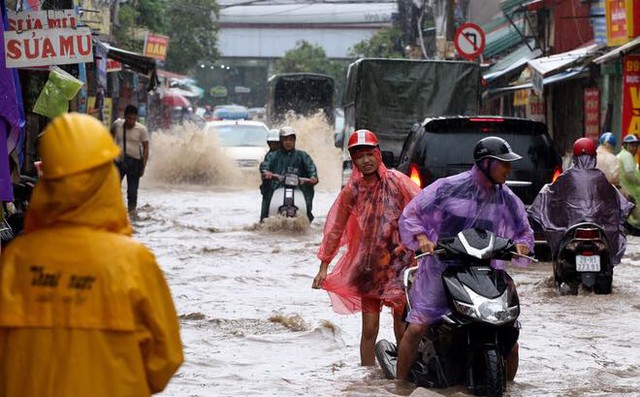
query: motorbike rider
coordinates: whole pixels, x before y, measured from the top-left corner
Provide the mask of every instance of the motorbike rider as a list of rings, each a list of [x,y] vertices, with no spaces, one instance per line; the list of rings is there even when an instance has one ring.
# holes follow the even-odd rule
[[[0,392],[3,397],[34,396],[148,396],[163,390],[183,360],[178,320],[167,283],[151,251],[131,237],[132,231],[122,197],[118,171],[113,163],[120,152],[103,123],[88,114],[65,113],[52,120],[39,138],[42,176],[35,186],[26,216],[23,234],[12,241],[0,258]]]
[[[437,180],[422,190],[405,208],[399,222],[402,241],[409,249],[430,253],[434,251],[436,242],[442,238],[451,237],[468,228],[477,227],[492,231],[499,236],[512,239],[519,254],[526,255],[534,248],[533,232],[528,222],[524,205],[520,199],[504,184],[512,168],[511,162],[521,159],[504,139],[491,136],[479,140],[474,147],[473,158],[475,163],[469,171]],[[398,349],[397,378],[401,383],[408,381],[411,367],[415,360],[420,340],[430,326],[449,310],[441,276],[447,265],[436,256],[428,256],[421,260],[410,293],[411,309],[407,316],[408,325]],[[507,379],[512,380],[515,376],[518,364],[518,346],[517,341],[506,357]],[[501,261],[492,261],[492,267],[502,269],[506,265]],[[524,265],[529,261],[522,258],[513,258],[514,263]]]
[[[334,312],[342,314],[362,313],[362,331],[360,345],[361,366],[375,365],[375,344],[379,329],[380,313],[384,304],[392,308],[396,341],[400,341],[405,328],[402,318],[405,302],[402,280],[403,271],[413,263],[414,252],[408,249],[401,243],[398,233],[398,219],[406,205],[421,189],[405,175],[395,170],[388,169],[383,165],[377,138],[370,130],[358,130],[351,134],[348,141],[348,149],[355,166],[349,181],[341,191],[331,208],[325,224],[322,244],[317,256],[321,261],[320,268],[311,286],[316,289],[322,288],[328,291]],[[328,276],[327,268],[343,244],[348,247]]]
[[[626,247],[626,237],[624,231],[624,222],[633,206],[607,179],[604,173],[596,167],[596,146],[593,140],[589,138],[580,138],[574,142],[573,151],[573,166],[565,171],[550,185],[545,186],[536,197],[533,203],[527,210],[532,219],[536,220],[543,228],[552,252],[556,253],[566,230],[573,225],[582,222],[592,222],[601,225],[609,242],[612,254],[611,259],[613,265],[619,264]]]
[[[284,126],[279,131],[279,136],[281,147],[280,149],[268,155],[260,166],[260,171],[264,179],[269,180],[273,180],[273,174],[284,175],[288,173],[293,173],[298,175],[298,177],[311,179],[308,184],[304,184],[299,187],[301,191],[304,195],[307,209],[307,216],[310,222],[313,220],[312,205],[314,194],[314,187],[318,182],[317,169],[310,155],[306,152],[295,148],[296,140],[296,132],[291,126]],[[270,186],[266,187],[263,197],[260,221],[262,222],[264,218],[268,217],[269,206],[274,190],[280,186],[280,181],[274,179]]]
[[[617,141],[613,133],[609,132],[605,132],[600,136],[599,143],[600,143],[596,150],[597,163],[596,167],[604,173],[610,183],[616,187],[620,187],[620,160],[614,155],[615,148]]]
[[[272,129],[268,132],[266,140],[269,150],[265,155],[263,163],[270,154],[280,149],[280,144],[279,129]],[[272,180],[266,180],[261,173],[261,179],[262,181],[260,187],[259,187],[261,195],[264,197],[266,191],[270,190],[273,182]],[[269,206],[269,201],[265,201],[263,198],[262,203],[261,214],[268,214]],[[262,166],[262,163],[259,165]]]
[[[621,168],[620,183],[622,192],[627,198],[635,204],[640,203],[640,173],[635,158],[640,142],[635,135],[629,134],[623,138],[622,148],[616,157],[620,160]],[[626,221],[633,229],[640,229],[640,207],[637,205],[631,212]]]
[[[267,139],[266,139],[269,150],[267,154],[265,155],[265,159],[268,154],[273,152],[279,150],[281,146],[280,143],[280,137],[279,130],[277,129],[270,129],[267,135]]]

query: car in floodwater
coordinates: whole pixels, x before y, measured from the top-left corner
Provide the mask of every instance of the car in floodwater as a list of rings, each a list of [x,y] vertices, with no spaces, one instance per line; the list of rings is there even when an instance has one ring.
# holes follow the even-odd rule
[[[263,160],[268,150],[266,142],[266,138],[269,131],[267,127],[264,123],[256,121],[240,120],[209,121],[204,129],[208,133],[214,133],[218,137],[219,142],[227,156],[241,169],[258,169],[259,165]]]

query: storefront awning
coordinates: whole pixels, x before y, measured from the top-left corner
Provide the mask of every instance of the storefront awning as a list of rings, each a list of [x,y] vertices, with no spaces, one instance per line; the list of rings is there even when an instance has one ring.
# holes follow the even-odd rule
[[[563,53],[557,54],[528,61],[528,65],[544,76],[547,76],[561,70],[565,70],[573,65],[582,64],[598,54],[598,52],[604,48],[604,45],[600,44],[592,44],[587,46]]]
[[[491,66],[487,72],[483,76],[484,80],[489,84],[498,79],[511,73],[519,72],[518,70],[525,67],[528,61],[534,59],[542,54],[542,50],[538,49],[531,50],[528,45],[523,44],[515,50]]]
[[[566,70],[543,79],[543,85],[546,86],[574,79],[588,76],[589,72],[588,67],[584,66],[582,67],[574,68]],[[531,82],[522,84],[510,86],[506,86],[487,90],[486,97],[492,97],[498,95],[506,94],[506,93],[524,89],[533,89],[533,85]]]
[[[623,56],[628,53],[632,52],[640,48],[640,36],[627,43],[610,51],[599,57],[593,60],[594,63],[599,64],[608,62],[616,59]]]
[[[102,43],[107,50],[107,57],[111,59],[116,60],[135,72],[148,76],[155,75],[156,71],[156,63],[155,59],[132,52],[117,48],[105,43]]]

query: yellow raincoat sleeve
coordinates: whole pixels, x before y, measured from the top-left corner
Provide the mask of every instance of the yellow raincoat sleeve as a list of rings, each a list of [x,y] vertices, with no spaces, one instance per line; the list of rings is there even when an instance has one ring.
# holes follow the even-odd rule
[[[152,253],[145,249],[143,261],[145,265],[141,270],[139,283],[140,287],[139,294],[136,298],[137,322],[136,326],[139,344],[143,355],[145,369],[151,393],[158,393],[164,389],[175,372],[183,362],[182,345],[179,332],[179,323],[171,295],[163,274],[158,266]]]

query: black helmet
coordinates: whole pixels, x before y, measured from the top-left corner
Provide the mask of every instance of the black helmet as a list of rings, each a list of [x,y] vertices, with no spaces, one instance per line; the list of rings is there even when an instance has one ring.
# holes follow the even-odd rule
[[[508,142],[503,139],[498,137],[491,136],[482,139],[476,143],[473,154],[474,160],[476,163],[486,158],[493,158],[502,161],[509,162],[521,159],[522,157],[514,152],[512,150]]]

